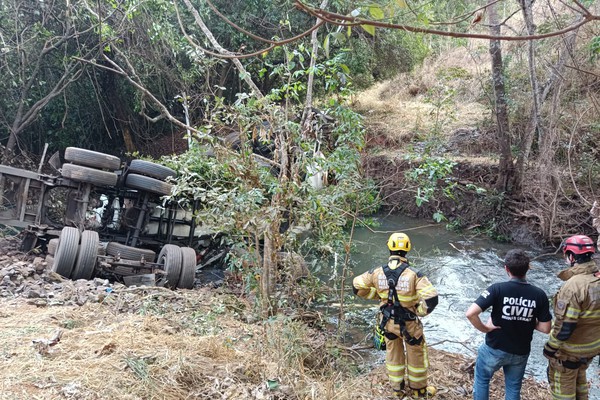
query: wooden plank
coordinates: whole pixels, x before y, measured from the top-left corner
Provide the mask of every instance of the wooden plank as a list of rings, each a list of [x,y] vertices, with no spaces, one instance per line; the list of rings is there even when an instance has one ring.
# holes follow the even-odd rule
[[[21,177],[31,179],[39,180],[43,177],[41,175],[35,172],[30,171],[22,169],[12,167],[4,165],[0,165],[0,174],[5,174],[11,176]]]
[[[23,191],[23,194],[21,202],[21,208],[19,218],[19,220],[24,221],[25,217],[25,213],[27,208],[28,197],[29,193],[29,188],[31,180],[30,178],[27,178],[25,184]]]

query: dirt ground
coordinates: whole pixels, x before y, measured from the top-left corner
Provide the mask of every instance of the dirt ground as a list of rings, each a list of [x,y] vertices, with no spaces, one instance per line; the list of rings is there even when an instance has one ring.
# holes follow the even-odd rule
[[[226,303],[239,301],[229,296],[204,290],[170,292],[154,289],[144,289],[122,293],[111,293],[103,303],[87,304],[81,307],[62,305],[39,307],[29,304],[23,299],[3,299],[0,312],[2,345],[0,356],[3,364],[0,387],[2,399],[246,399],[391,399],[384,367],[380,365],[365,366],[362,373],[332,376],[316,369],[311,370],[303,363],[288,365],[277,330],[282,329],[280,323],[249,324],[216,310],[227,308]],[[438,388],[438,399],[464,399],[470,396],[472,385],[472,371],[468,368],[470,361],[461,356],[430,349],[431,383]],[[544,385],[527,381],[524,390],[523,400],[546,399]],[[497,376],[493,385],[492,399],[503,399],[501,379]],[[323,344],[307,342],[304,351],[320,352]],[[60,341],[52,346],[52,340],[61,332]],[[356,357],[345,362],[360,362],[360,357]]]
[[[363,344],[338,343],[333,333],[334,328],[326,323],[314,323],[324,318],[314,313],[291,312],[265,320],[256,315],[255,298],[240,295],[239,288],[228,287],[173,291],[157,287],[129,287],[105,285],[104,294],[92,297],[82,305],[46,290],[44,299],[27,297],[17,286],[3,286],[0,302],[0,363],[0,398],[14,400],[49,399],[145,399],[386,399],[392,398],[384,367],[381,363],[372,364],[372,350]],[[469,398],[472,390],[472,359],[430,348],[430,382],[439,389],[436,398],[450,400]],[[0,266],[0,276],[13,269],[12,263],[34,263],[35,256],[21,254],[15,250],[17,239],[0,239],[0,251],[8,252]],[[522,399],[532,400],[549,398],[544,384],[526,380]],[[492,386],[491,399],[503,399],[502,377],[497,373]],[[68,282],[57,282],[55,288],[68,287]],[[9,278],[18,281],[13,273]]]

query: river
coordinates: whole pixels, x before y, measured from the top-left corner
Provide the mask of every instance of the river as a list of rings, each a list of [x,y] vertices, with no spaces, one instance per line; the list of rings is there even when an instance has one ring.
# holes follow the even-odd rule
[[[454,233],[446,230],[443,225],[432,225],[426,221],[398,216],[379,217],[380,226],[373,231],[366,228],[356,228],[353,240],[357,250],[352,255],[353,274],[357,275],[372,267],[385,263],[389,254],[386,243],[391,232],[401,231],[409,235],[413,247],[408,256],[412,266],[428,276],[440,294],[440,302],[432,314],[423,319],[427,343],[438,349],[475,356],[477,347],[484,341],[484,334],[476,330],[464,316],[466,309],[490,284],[507,280],[503,265],[503,256],[510,248],[523,248],[533,260],[545,251],[512,244],[500,243],[487,238]],[[544,290],[549,297],[555,294],[563,282],[556,277],[557,272],[566,267],[561,255],[550,255],[537,258],[531,262],[531,269],[527,275],[528,281]],[[548,335],[535,331],[532,343],[532,349],[526,373],[539,381],[546,380],[545,372],[547,363],[541,352]],[[600,370],[597,357],[588,370],[588,379],[592,383],[590,400],[600,400]],[[362,311],[365,321],[371,321],[376,307]],[[490,313],[486,312],[481,317],[485,321]],[[546,249],[545,253],[554,251]]]

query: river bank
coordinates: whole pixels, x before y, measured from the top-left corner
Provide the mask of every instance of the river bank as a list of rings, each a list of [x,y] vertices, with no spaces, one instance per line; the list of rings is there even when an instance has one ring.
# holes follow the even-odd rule
[[[566,266],[561,256],[551,248],[532,247],[522,243],[506,243],[493,240],[488,237],[469,233],[459,233],[447,230],[444,224],[433,224],[425,220],[396,215],[382,215],[375,219],[376,229],[362,227],[355,230],[353,238],[355,249],[352,255],[352,272],[356,275],[384,262],[388,254],[385,244],[390,233],[396,231],[405,232],[411,238],[412,248],[408,256],[412,266],[428,277],[440,294],[440,301],[433,313],[422,320],[429,347],[474,358],[485,336],[471,326],[464,314],[472,302],[492,283],[505,281],[507,277],[503,267],[503,258],[508,250],[518,248],[525,250],[532,260],[527,278],[530,283],[543,289],[550,299],[564,283],[555,275]],[[548,336],[535,331],[525,376],[545,384],[547,360],[541,352]],[[368,308],[357,309],[349,323],[359,331],[366,332],[377,309],[373,302],[363,301],[358,303]],[[588,370],[588,378],[592,386],[591,399],[600,399],[600,381],[600,370],[595,360]],[[484,313],[483,319],[490,313]]]

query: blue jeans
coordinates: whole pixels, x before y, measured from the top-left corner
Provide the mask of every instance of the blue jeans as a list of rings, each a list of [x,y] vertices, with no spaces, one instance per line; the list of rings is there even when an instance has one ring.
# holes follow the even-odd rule
[[[520,394],[522,383],[529,354],[525,355],[516,355],[492,348],[483,343],[479,349],[475,367],[474,400],[489,400],[489,385],[494,373],[502,367],[505,378],[505,400],[520,400]]]

